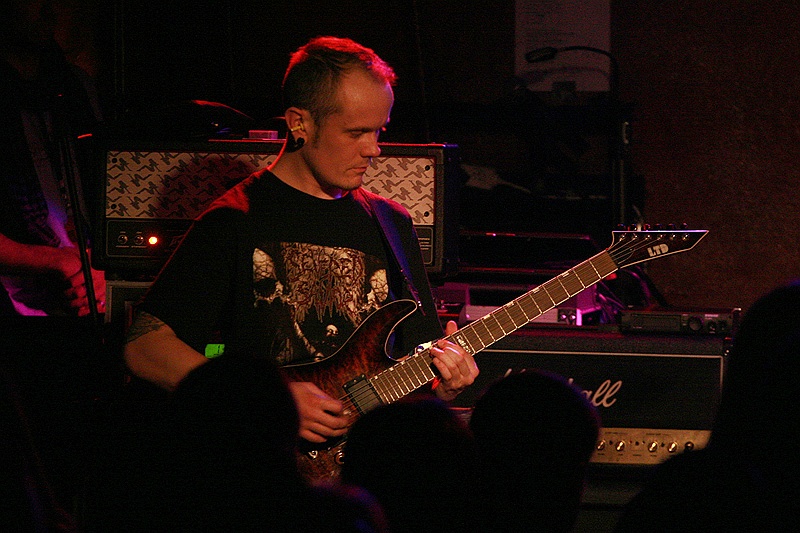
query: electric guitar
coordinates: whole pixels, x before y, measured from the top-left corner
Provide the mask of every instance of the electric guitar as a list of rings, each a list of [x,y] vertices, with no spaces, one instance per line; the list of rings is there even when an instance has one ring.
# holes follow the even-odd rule
[[[394,402],[435,379],[437,375],[432,364],[430,343],[418,351],[398,361],[387,356],[387,342],[396,326],[418,309],[415,301],[404,299],[387,303],[367,317],[337,351],[320,361],[283,367],[291,381],[310,381],[334,398],[340,398],[353,419],[378,406]],[[605,250],[444,338],[459,345],[470,354],[474,355],[572,297],[620,269],[651,260],[690,250],[707,234],[707,230],[669,230],[612,231],[612,245]],[[310,482],[336,478],[344,459],[344,437],[320,444],[302,442],[298,460],[301,472]]]

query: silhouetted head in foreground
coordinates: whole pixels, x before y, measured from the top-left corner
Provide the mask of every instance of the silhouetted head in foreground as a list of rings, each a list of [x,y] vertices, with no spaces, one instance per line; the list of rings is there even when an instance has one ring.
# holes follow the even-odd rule
[[[531,527],[538,531],[569,531],[573,525],[579,509],[588,464],[596,445],[600,424],[596,410],[579,390],[560,376],[542,371],[530,369],[510,375],[492,384],[475,404],[470,423],[486,478],[495,500],[495,516],[501,531],[515,531],[522,527],[529,532]]]
[[[480,532],[481,501],[484,497],[477,479],[476,459],[473,440],[467,427],[444,402],[432,397],[412,397],[393,404],[381,406],[367,413],[354,424],[348,436],[342,478],[343,482],[364,487],[375,496],[384,508],[392,533],[438,531]]]

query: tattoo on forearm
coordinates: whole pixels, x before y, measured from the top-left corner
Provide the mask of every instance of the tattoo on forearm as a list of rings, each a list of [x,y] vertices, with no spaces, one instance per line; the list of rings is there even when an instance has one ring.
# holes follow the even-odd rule
[[[126,342],[130,342],[150,332],[160,329],[166,324],[156,317],[145,312],[138,312],[128,330],[126,336]]]

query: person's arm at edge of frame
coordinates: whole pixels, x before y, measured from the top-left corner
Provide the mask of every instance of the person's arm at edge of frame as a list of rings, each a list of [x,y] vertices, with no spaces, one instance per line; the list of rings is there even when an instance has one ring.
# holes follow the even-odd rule
[[[80,252],[75,247],[62,247],[58,248],[44,245],[24,244],[16,241],[0,233],[0,274],[11,275],[41,276],[54,275],[65,282],[64,291],[65,304],[72,309],[74,313],[80,316],[85,316],[89,314],[89,308],[81,261]],[[101,272],[93,270],[94,291],[96,299],[102,302],[105,298],[105,285],[104,278]],[[104,303],[98,303],[99,312],[104,312]]]

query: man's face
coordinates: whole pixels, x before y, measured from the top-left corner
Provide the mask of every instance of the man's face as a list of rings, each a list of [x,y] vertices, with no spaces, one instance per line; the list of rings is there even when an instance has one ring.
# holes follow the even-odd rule
[[[348,191],[356,189],[362,184],[363,176],[370,164],[371,158],[380,155],[381,151],[378,142],[379,135],[389,120],[394,99],[391,86],[377,80],[367,73],[359,70],[355,70],[343,75],[337,93],[338,110],[318,124],[308,118],[306,126],[309,142],[302,151],[303,157],[323,197],[338,198]]]

